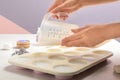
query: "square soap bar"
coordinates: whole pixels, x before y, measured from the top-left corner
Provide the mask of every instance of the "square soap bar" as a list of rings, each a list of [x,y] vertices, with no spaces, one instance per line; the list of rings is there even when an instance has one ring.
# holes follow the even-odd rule
[[[118,65],[114,65],[114,70],[116,73],[120,73],[120,64]]]

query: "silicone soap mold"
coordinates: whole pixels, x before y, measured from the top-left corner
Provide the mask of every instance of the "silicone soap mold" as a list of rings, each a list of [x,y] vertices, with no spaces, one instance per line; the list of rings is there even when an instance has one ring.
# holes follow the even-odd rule
[[[9,60],[9,64],[10,63],[14,65],[29,69],[31,69],[35,71],[40,71],[40,72],[52,74],[56,76],[56,78],[63,78],[65,79],[73,76],[74,75],[78,74],[95,65],[105,60],[111,56],[112,56],[112,53],[108,51],[103,50],[99,50],[91,48],[81,47],[68,47],[56,46],[52,46],[50,47],[46,47],[46,49],[42,52],[43,51],[39,52],[36,52],[27,54],[19,55],[12,56]]]

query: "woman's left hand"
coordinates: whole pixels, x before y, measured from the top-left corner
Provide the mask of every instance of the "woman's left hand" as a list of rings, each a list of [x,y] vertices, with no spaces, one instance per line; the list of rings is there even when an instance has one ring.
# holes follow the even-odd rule
[[[83,28],[75,29],[71,31],[75,33],[74,34],[70,36],[63,39],[62,41],[62,45],[64,46],[68,46],[68,47],[72,46],[81,47],[79,46],[86,47],[93,47],[98,44],[108,39],[110,39],[110,37],[111,37],[109,33],[110,33],[108,28],[110,28],[105,26],[107,25],[89,25]]]

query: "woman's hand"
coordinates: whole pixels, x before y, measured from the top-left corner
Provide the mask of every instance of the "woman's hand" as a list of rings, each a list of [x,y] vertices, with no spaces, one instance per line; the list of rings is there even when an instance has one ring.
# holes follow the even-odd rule
[[[52,12],[54,14],[54,18],[58,18],[56,19],[60,18],[64,20],[68,17],[68,14],[73,12],[77,10],[82,7],[81,2],[81,0],[55,0],[54,4],[50,7],[49,12]],[[59,15],[58,16],[58,14],[59,14]]]
[[[112,29],[107,29],[110,27],[105,27],[108,25],[90,25],[86,26],[87,27],[72,30],[73,33],[74,31],[74,34],[70,36],[63,39],[62,41],[62,45],[64,46],[68,46],[68,47],[73,46],[80,47],[78,46],[87,47],[93,47],[98,44],[108,39],[112,39],[110,38],[114,36],[111,36],[110,31]]]
[[[84,6],[93,5],[98,4],[111,2],[118,1],[120,0],[55,0],[55,1],[51,7],[49,8],[48,12],[52,12],[54,14],[53,17],[57,19],[60,19],[58,18],[65,20],[68,16],[68,14],[73,12],[76,11]]]

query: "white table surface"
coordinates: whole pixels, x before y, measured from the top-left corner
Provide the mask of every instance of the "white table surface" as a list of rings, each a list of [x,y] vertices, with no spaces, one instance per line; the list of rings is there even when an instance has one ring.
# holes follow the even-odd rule
[[[110,58],[109,58],[107,62],[104,62],[97,65],[79,74],[75,76],[71,79],[68,80],[120,80],[120,74],[117,74],[113,72],[113,68],[114,64],[120,64],[120,43],[115,40],[112,40],[100,47],[98,48],[108,50],[113,52],[114,55]],[[51,75],[45,74],[40,74],[34,73],[34,72],[30,70],[20,69],[19,68],[8,63],[8,59],[9,59],[11,55],[14,51],[13,49],[5,51],[0,49],[0,76],[0,80],[57,80],[59,79],[55,79],[55,77]],[[1,49],[2,44],[6,42],[10,43],[14,45],[15,45],[17,40],[25,39],[30,40],[32,44],[31,43],[31,48],[29,50],[35,51],[36,45],[34,45],[35,43],[35,35],[31,34],[24,34],[18,35],[12,34],[6,35],[8,34],[2,35],[1,33],[0,38],[0,47]]]

